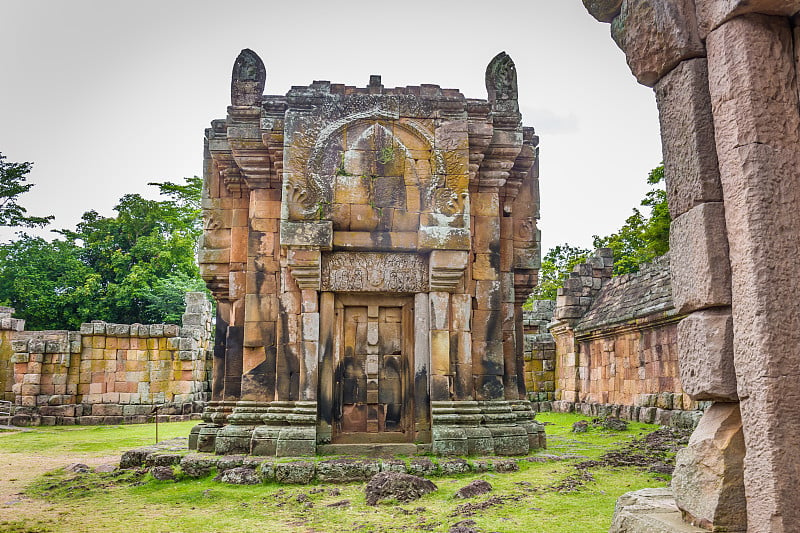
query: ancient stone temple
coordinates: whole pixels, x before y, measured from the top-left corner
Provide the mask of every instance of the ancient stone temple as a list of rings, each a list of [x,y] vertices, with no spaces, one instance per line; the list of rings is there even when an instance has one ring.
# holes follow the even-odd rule
[[[384,89],[379,76],[371,76],[367,87],[359,88],[322,81],[293,88],[284,96],[263,95],[266,77],[265,65],[255,53],[245,49],[235,61],[227,119],[214,121],[206,133],[204,218],[205,230],[200,253],[202,273],[218,303],[211,400],[191,441],[200,451],[245,452],[262,455],[302,455],[367,443],[405,451],[431,451],[442,454],[523,454],[544,444],[544,434],[524,396],[521,306],[536,281],[539,264],[537,137],[520,123],[515,64],[502,52],[486,68],[487,99],[467,99],[457,90],[431,85]]]

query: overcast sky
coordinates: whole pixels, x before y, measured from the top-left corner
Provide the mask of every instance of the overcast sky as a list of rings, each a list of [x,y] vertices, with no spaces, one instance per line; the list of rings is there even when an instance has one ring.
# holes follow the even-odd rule
[[[540,139],[541,228],[544,250],[563,242],[589,247],[592,235],[616,231],[647,191],[646,174],[662,160],[653,91],[636,83],[609,33],[609,26],[592,20],[579,0],[403,0],[391,2],[355,0],[253,1],[185,0],[87,1],[0,0],[0,150],[9,160],[34,162],[29,179],[37,185],[21,199],[32,215],[56,214],[55,228],[73,228],[83,212],[92,209],[109,216],[121,195],[136,192],[155,198],[155,190],[146,183],[202,174],[203,131],[212,119],[225,117],[233,62],[241,49],[250,47],[262,57],[267,69],[266,94],[285,94],[292,85],[306,85],[316,79],[365,87],[371,74],[380,74],[386,87],[433,83],[460,90],[467,98],[485,98],[484,69],[493,56],[504,49],[516,63],[523,124],[535,127]]]

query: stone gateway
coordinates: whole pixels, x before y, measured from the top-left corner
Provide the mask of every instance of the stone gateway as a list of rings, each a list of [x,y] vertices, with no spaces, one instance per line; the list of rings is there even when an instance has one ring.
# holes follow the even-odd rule
[[[457,90],[428,85],[384,89],[379,76],[371,76],[368,87],[358,88],[322,81],[293,88],[284,96],[263,95],[267,72],[260,57],[244,49],[234,63],[230,106],[225,120],[215,120],[206,132],[204,200],[205,229],[200,252],[201,272],[218,303],[211,400],[191,438],[191,445],[202,451],[286,456],[352,450],[352,446],[394,446],[395,452],[431,451],[438,454],[523,454],[544,445],[544,433],[525,397],[521,307],[537,279],[540,256],[538,230],[538,139],[533,129],[521,127],[514,62],[503,52],[493,59],[486,69],[487,100],[466,98]]]

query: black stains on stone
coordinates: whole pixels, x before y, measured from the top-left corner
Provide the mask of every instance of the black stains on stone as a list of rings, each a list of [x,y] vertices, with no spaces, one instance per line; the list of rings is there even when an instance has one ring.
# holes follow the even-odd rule
[[[243,338],[244,328],[240,326],[229,326],[227,329],[227,336],[225,346],[225,366],[224,389],[224,396],[225,400],[231,400],[240,398],[241,392],[241,383],[243,364]]]

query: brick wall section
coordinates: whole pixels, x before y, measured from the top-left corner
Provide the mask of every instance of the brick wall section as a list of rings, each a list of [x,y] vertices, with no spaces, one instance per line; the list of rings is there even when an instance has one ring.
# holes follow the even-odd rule
[[[12,389],[14,383],[13,364],[11,361],[12,352],[11,341],[13,336],[24,329],[25,321],[21,319],[11,318],[15,310],[9,307],[0,307],[0,400],[14,401],[14,395]]]
[[[541,321],[545,319],[541,311],[551,307],[544,305],[526,317],[526,384],[539,410],[579,411],[589,415],[611,415],[648,422],[685,426],[695,425],[706,402],[694,402],[682,390],[679,377],[677,341],[677,325],[681,318],[674,307],[672,299],[668,255],[642,266],[639,272],[615,277],[609,276],[613,258],[605,248],[583,264],[577,265],[558,297],[553,313],[555,320],[548,325],[552,341],[542,331]],[[552,376],[543,370],[545,364],[554,368]],[[552,379],[553,393],[549,392]]]
[[[556,302],[552,300],[539,300],[533,302],[533,310],[524,312],[523,318],[524,336],[524,373],[526,390],[531,401],[551,401],[555,399],[555,381],[556,351],[555,340],[548,330],[547,326],[552,320]]]
[[[186,297],[187,306],[182,326],[170,324],[115,324],[98,321],[82,324],[80,331],[21,331],[20,327],[9,336],[5,330],[0,331],[0,371],[6,365],[11,368],[9,377],[12,384],[6,398],[16,402],[14,423],[18,425],[51,425],[136,423],[148,421],[155,405],[163,405],[158,412],[174,419],[186,418],[201,411],[209,393],[210,349],[211,333],[210,304],[202,293],[189,293]]]

